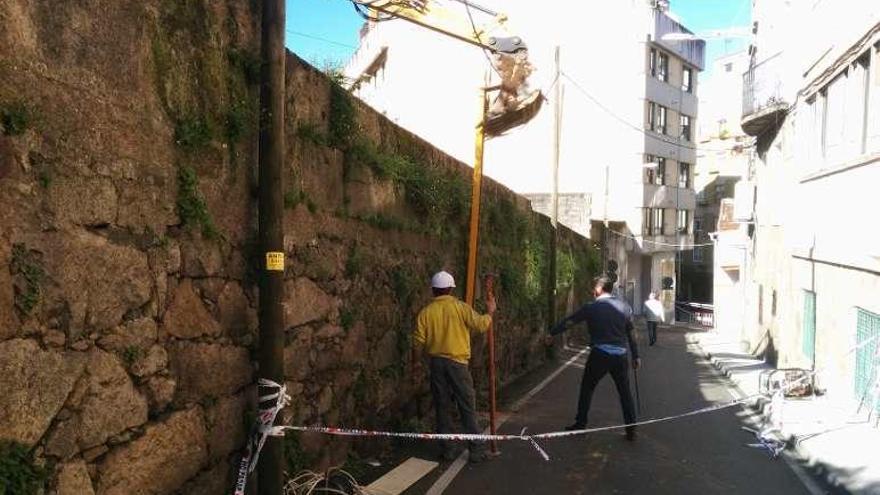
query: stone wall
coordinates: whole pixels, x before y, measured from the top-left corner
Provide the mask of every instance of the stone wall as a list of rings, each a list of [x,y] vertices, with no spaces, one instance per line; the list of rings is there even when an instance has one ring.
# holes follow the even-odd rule
[[[0,192],[0,442],[25,446],[45,473],[50,491],[60,493],[225,493],[253,408],[256,320],[256,133],[258,16],[247,2],[213,0],[88,2],[0,1]],[[427,286],[429,274],[443,267],[455,274],[463,288],[470,169],[351,99],[325,75],[288,55],[287,160],[285,172],[286,328],[286,376],[294,401],[286,421],[386,428],[429,427],[429,394],[424,377],[410,376],[409,337],[416,311],[431,298]],[[548,324],[547,249],[550,231],[547,219],[529,211],[526,200],[489,181],[485,186],[480,272],[499,274],[498,361],[504,383],[546,360],[540,332]],[[570,292],[593,270],[595,256],[583,237],[561,230],[560,290]],[[348,444],[316,438],[290,449],[292,459],[325,465],[344,461]],[[474,381],[485,384],[483,343],[474,339]]]

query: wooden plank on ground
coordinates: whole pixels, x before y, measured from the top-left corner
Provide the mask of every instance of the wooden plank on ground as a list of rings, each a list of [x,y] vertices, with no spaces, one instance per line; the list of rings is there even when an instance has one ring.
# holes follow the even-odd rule
[[[366,487],[366,491],[372,495],[398,495],[414,484],[439,465],[437,462],[429,461],[413,457],[411,457],[401,464],[377,480]]]

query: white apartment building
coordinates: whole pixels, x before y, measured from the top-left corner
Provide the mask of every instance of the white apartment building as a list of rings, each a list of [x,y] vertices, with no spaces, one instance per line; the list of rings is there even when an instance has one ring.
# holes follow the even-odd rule
[[[739,124],[742,110],[742,74],[749,69],[750,57],[745,50],[717,58],[713,63],[711,77],[704,78],[700,91],[700,121],[698,127],[698,150],[694,180],[697,195],[694,222],[694,249],[681,254],[681,283],[676,297],[681,301],[715,305],[713,310],[727,314],[720,324],[733,325],[736,312],[722,307],[732,300],[727,295],[730,290],[739,290],[739,278],[743,253],[740,248],[739,256],[732,259],[725,254],[724,264],[716,266],[714,241],[720,243],[719,249],[725,251],[730,247],[723,244],[732,239],[729,231],[717,235],[723,200],[727,200],[731,209],[737,183],[747,177],[750,139],[742,130]],[[687,316],[690,308],[682,307],[679,316]],[[743,245],[742,240],[737,240],[736,245]],[[741,329],[741,320],[736,328]]]
[[[688,31],[655,0],[620,0],[604,3],[601,10],[585,2],[550,0],[539,3],[495,0],[480,3],[508,14],[510,32],[521,37],[529,46],[530,59],[536,68],[531,85],[552,99],[554,84],[562,84],[562,134],[560,147],[559,192],[591,199],[590,220],[614,222],[621,227],[603,235],[601,227],[593,232],[607,238],[606,259],[617,262],[620,289],[634,304],[646,298],[649,291],[662,288],[664,276],[669,278],[663,296],[671,314],[674,301],[676,245],[693,243],[692,225],[695,202],[693,168],[696,158],[696,139],[698,73],[703,69],[704,41],[662,41],[663,34]],[[345,69],[346,77],[360,81],[353,93],[391,119],[468,164],[474,160],[474,127],[478,117],[478,97],[488,65],[485,54],[473,46],[400,20],[366,24],[359,47]],[[484,173],[519,193],[545,194],[552,190],[553,101],[547,101],[535,120],[486,143]],[[555,79],[554,47],[560,46],[562,77]],[[465,5],[447,2],[465,15]],[[471,9],[477,24],[486,20]]]
[[[742,336],[748,349],[763,353],[780,367],[814,368],[830,396],[845,401],[877,400],[877,393],[871,391],[879,365],[876,351],[880,336],[880,233],[875,216],[878,209],[877,188],[880,183],[880,10],[875,2],[848,0],[832,2],[785,2],[755,0],[753,14],[756,29],[751,66],[744,76],[742,128],[756,140],[751,174],[755,188],[754,211],[747,214],[746,232],[750,235],[744,307],[746,322]]]

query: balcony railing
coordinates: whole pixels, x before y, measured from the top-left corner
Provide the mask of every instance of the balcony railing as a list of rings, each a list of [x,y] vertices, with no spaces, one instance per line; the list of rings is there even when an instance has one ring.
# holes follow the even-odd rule
[[[743,74],[743,98],[742,119],[744,123],[751,117],[756,117],[766,111],[772,114],[774,110],[782,110],[787,106],[784,100],[783,87],[783,77],[782,58],[777,54],[753,66]],[[746,129],[747,134],[753,135]]]

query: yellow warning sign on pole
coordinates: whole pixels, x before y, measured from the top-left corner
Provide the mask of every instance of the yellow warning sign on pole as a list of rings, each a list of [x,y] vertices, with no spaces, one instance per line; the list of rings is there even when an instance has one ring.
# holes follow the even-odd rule
[[[284,271],[285,267],[285,257],[283,252],[266,252],[266,271]]]

